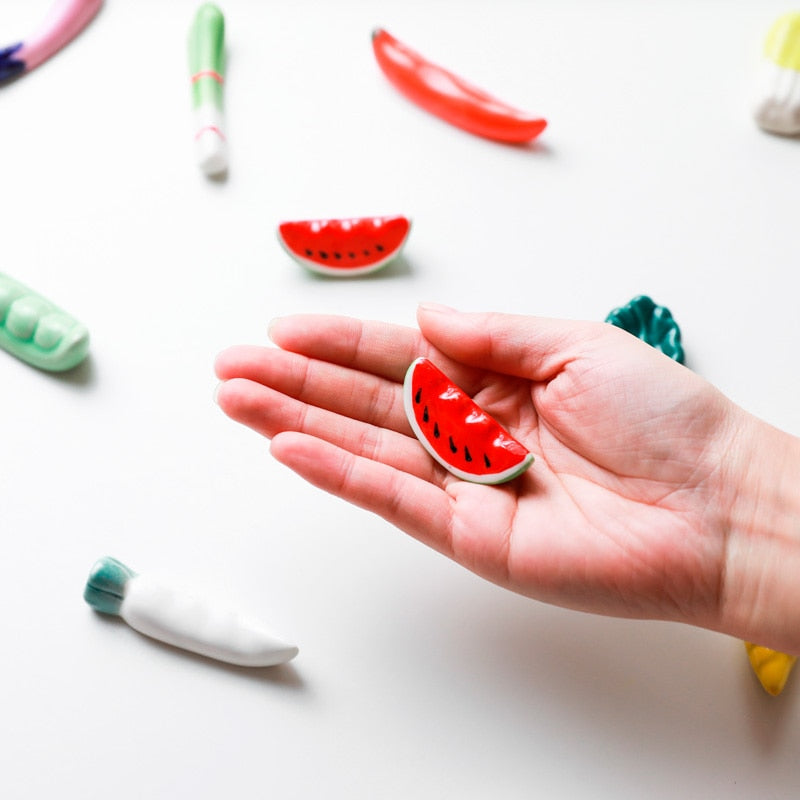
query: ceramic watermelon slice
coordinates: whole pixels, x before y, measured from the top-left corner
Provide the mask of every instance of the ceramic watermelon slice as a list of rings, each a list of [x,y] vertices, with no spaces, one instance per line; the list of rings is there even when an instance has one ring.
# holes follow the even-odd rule
[[[408,368],[404,383],[404,407],[414,433],[433,458],[458,478],[480,484],[499,484],[517,477],[531,465],[534,459],[533,455],[480,407],[427,358],[418,358]]]
[[[278,228],[278,239],[289,254],[302,265],[315,272],[331,276],[346,277],[372,273],[385,266],[399,255],[410,231],[410,221],[404,215],[357,218],[290,221],[282,222]]]

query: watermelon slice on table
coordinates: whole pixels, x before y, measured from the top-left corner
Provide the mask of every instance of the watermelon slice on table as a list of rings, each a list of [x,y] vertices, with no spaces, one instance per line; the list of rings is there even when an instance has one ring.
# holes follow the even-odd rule
[[[427,358],[418,358],[408,368],[404,383],[404,408],[414,433],[433,458],[458,478],[476,483],[497,484],[511,480],[526,470],[534,460],[533,455],[495,420],[484,411]]]
[[[410,221],[404,215],[356,218],[289,221],[283,222],[278,226],[278,238],[282,245],[293,258],[312,271],[331,276],[345,277],[368,274],[381,269],[399,255],[410,231]]]

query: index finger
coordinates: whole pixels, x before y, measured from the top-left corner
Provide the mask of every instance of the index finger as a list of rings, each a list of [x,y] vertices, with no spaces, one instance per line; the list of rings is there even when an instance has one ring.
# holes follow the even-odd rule
[[[428,354],[432,348],[417,329],[378,321],[367,321],[335,315],[293,315],[276,319],[270,324],[269,335],[275,344],[285,350],[376,375],[397,382],[402,382],[409,364],[419,356]]]

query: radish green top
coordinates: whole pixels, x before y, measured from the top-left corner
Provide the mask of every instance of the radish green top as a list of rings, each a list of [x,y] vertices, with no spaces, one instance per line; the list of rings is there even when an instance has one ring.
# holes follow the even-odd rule
[[[84,591],[84,599],[94,608],[103,613],[119,615],[125,594],[125,588],[128,581],[136,576],[135,572],[121,562],[111,557],[106,557],[97,561],[92,569]]]

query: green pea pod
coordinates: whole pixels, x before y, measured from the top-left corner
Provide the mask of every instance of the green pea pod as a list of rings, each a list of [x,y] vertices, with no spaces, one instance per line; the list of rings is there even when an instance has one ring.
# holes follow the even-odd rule
[[[612,310],[606,317],[606,321],[631,333],[683,365],[685,359],[680,330],[668,308],[656,305],[650,297],[641,295],[634,298],[624,306]]]
[[[89,345],[89,331],[84,325],[35,292],[4,274],[0,273],[0,346],[18,358],[40,369],[56,372],[72,369],[85,359]]]

